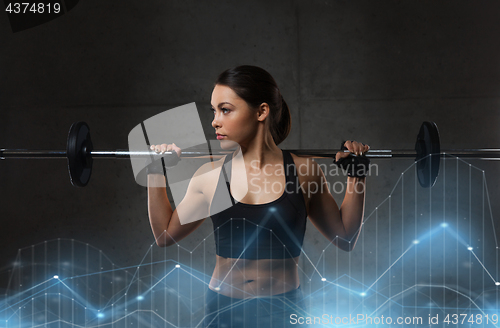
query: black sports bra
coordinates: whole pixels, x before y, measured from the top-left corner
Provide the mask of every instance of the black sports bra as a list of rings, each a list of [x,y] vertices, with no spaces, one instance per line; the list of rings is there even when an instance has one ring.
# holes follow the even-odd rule
[[[282,259],[300,256],[306,227],[307,215],[303,194],[299,184],[296,168],[291,154],[287,150],[282,150],[284,162],[284,170],[286,178],[285,190],[279,198],[269,203],[263,204],[247,204],[238,202],[232,197],[230,190],[232,155],[226,155],[221,171],[215,193],[210,206],[210,216],[213,222],[216,251],[217,255],[228,258],[257,259]]]

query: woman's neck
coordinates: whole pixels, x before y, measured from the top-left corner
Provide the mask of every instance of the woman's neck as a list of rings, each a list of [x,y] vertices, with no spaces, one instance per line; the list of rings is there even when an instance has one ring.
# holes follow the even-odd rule
[[[246,166],[249,167],[251,164],[251,167],[258,168],[256,167],[263,168],[267,164],[275,164],[281,162],[281,150],[274,142],[270,136],[271,140],[270,142],[264,142],[263,138],[255,138],[249,143],[245,145],[240,145],[240,146],[235,154],[236,156],[240,150],[243,157]]]

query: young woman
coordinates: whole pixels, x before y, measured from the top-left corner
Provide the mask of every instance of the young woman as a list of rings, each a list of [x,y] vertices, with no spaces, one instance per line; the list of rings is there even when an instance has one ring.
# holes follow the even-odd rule
[[[239,66],[222,72],[215,83],[211,101],[214,116],[212,125],[223,149],[237,148],[232,154],[199,168],[190,182],[184,199],[173,212],[163,187],[148,187],[148,207],[151,226],[158,246],[170,246],[181,240],[201,225],[208,216],[212,219],[217,252],[215,268],[206,295],[207,306],[204,327],[248,327],[260,324],[264,327],[292,327],[293,318],[304,316],[306,312],[299,281],[298,266],[307,219],[330,241],[343,250],[352,251],[359,234],[364,212],[365,177],[348,177],[345,197],[340,209],[330,193],[327,182],[319,165],[312,159],[297,156],[277,147],[287,136],[291,127],[290,112],[273,77],[266,70],[253,66]],[[351,153],[362,155],[369,150],[368,146],[355,141],[346,141],[345,146]],[[176,151],[180,157],[182,151],[173,143],[150,146],[155,152]],[[163,174],[148,174],[148,186],[165,185]],[[350,154],[337,152],[336,161]]]

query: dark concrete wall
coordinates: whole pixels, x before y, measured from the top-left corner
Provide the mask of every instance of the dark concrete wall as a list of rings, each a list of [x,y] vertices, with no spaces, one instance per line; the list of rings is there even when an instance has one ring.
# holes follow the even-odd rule
[[[262,66],[275,77],[292,112],[292,132],[281,148],[337,148],[341,139],[355,139],[380,149],[413,148],[417,131],[423,120],[435,121],[440,129],[443,148],[500,148],[500,98],[500,2],[496,1],[304,1],[102,1],[82,0],[72,11],[49,23],[18,33],[12,33],[6,15],[0,15],[1,114],[0,127],[0,146],[6,148],[64,149],[68,129],[72,122],[82,120],[90,124],[95,149],[126,149],[128,132],[141,121],[167,109],[195,101],[201,108],[209,105],[213,82],[221,70],[241,64]],[[147,217],[146,189],[135,184],[129,161],[95,161],[92,180],[85,189],[70,186],[65,160],[25,161],[0,161],[1,208],[0,268],[8,269],[20,248],[57,238],[69,238],[92,244],[122,266],[138,264],[153,241]],[[369,178],[366,210],[368,214],[388,196],[403,171],[412,164],[411,160],[379,161],[379,176]],[[470,160],[474,165],[486,171],[493,215],[498,234],[500,206],[496,200],[500,196],[498,163]],[[324,249],[326,241],[309,223],[306,238],[310,253]],[[212,224],[208,220],[182,243],[191,248],[211,232]],[[201,109],[205,133],[211,135],[210,112]],[[340,204],[344,195],[333,195]],[[351,253],[355,260],[364,253]],[[198,260],[213,262],[213,257]]]

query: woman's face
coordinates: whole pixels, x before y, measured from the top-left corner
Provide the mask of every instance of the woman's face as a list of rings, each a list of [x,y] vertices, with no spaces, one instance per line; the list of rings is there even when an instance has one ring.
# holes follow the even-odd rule
[[[246,140],[251,140],[256,134],[259,121],[257,111],[253,109],[229,87],[222,85],[216,85],[213,91],[212,96],[211,103],[214,114],[212,125],[217,135],[217,139],[221,141],[221,147],[224,149],[234,148],[238,145],[246,144]]]

